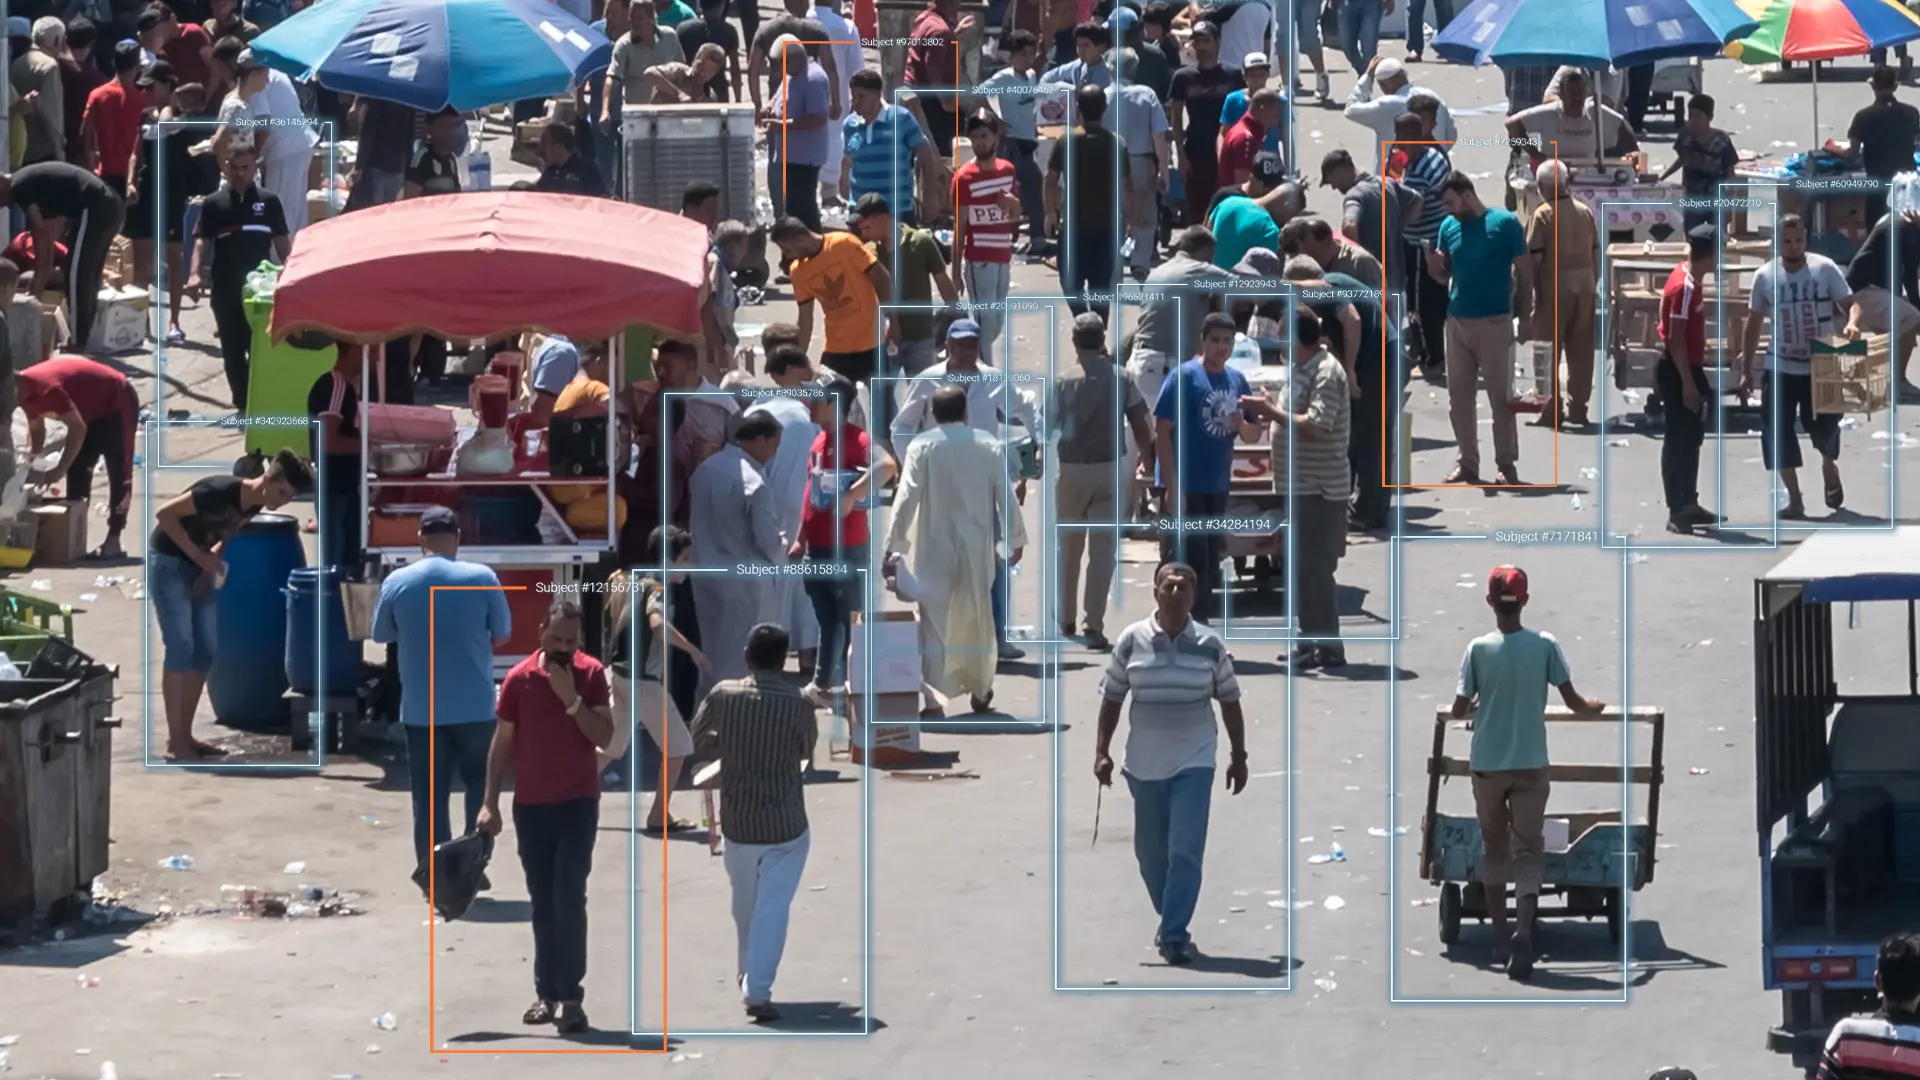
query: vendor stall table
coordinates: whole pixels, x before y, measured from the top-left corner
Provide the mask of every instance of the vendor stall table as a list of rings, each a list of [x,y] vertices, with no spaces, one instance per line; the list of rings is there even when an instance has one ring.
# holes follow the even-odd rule
[[[1684,215],[1678,203],[1683,194],[1678,187],[1656,182],[1644,182],[1628,185],[1608,183],[1583,183],[1576,179],[1568,186],[1574,197],[1591,210],[1605,235],[1613,242],[1663,241],[1680,236]],[[1542,201],[1537,185],[1528,184],[1519,212],[1524,224]]]

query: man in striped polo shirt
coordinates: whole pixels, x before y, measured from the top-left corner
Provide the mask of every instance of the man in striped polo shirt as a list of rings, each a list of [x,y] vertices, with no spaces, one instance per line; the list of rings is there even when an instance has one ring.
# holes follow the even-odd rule
[[[738,937],[736,976],[748,1017],[758,1023],[776,1022],[781,1015],[771,1002],[772,987],[786,943],[791,905],[798,889],[810,848],[810,831],[804,796],[803,767],[812,758],[818,735],[815,707],[781,674],[790,648],[786,630],[765,622],[750,630],[745,649],[748,677],[718,683],[699,707],[693,722],[696,751],[718,750],[725,867],[731,884],[732,910]]]
[[[867,194],[880,194],[893,209],[896,221],[908,227],[916,224],[914,187],[917,168],[924,197],[921,216],[933,217],[936,210],[930,209],[942,189],[940,160],[911,111],[885,101],[883,81],[879,73],[866,68],[850,76],[852,111],[843,119],[844,155],[838,182],[842,198],[850,205]]]
[[[1842,1019],[1832,1030],[1819,1065],[1817,1080],[1892,1080],[1920,1077],[1920,933],[1906,932],[1885,939],[1879,947],[1875,979],[1882,998],[1882,1009],[1874,1015]]]
[[[1122,702],[1132,695],[1124,774],[1134,802],[1134,847],[1139,869],[1160,922],[1154,944],[1163,959],[1171,965],[1188,965],[1195,959],[1189,928],[1199,898],[1217,746],[1213,704],[1217,700],[1231,748],[1226,787],[1237,796],[1248,780],[1248,759],[1239,689],[1226,644],[1220,636],[1191,617],[1198,581],[1194,568],[1182,563],[1167,563],[1155,575],[1156,614],[1127,627],[1117,639],[1101,682],[1094,774],[1100,785],[1110,787],[1114,766],[1109,747],[1120,720]]]
[[[1407,295],[1419,333],[1409,336],[1409,343],[1420,346],[1419,365],[1427,381],[1445,384],[1445,329],[1448,311],[1448,288],[1427,269],[1425,254],[1436,243],[1440,226],[1447,215],[1441,193],[1453,170],[1444,149],[1423,142],[1430,139],[1424,119],[1409,111],[1395,120],[1396,140],[1408,144],[1403,148],[1409,159],[1401,182],[1421,200],[1417,209],[1407,220],[1402,231],[1409,249],[1406,262],[1408,276]]]
[[[1289,524],[1294,533],[1300,631],[1303,641],[1281,660],[1296,674],[1346,665],[1340,638],[1335,573],[1346,552],[1348,502],[1353,486],[1347,451],[1353,411],[1347,370],[1324,344],[1321,319],[1308,304],[1302,289],[1302,303],[1295,309],[1292,342],[1293,375],[1288,381],[1289,401],[1249,398],[1250,405],[1272,429],[1271,454],[1275,493],[1286,500]],[[1318,281],[1320,268],[1305,256],[1295,256],[1285,268],[1288,281]]]

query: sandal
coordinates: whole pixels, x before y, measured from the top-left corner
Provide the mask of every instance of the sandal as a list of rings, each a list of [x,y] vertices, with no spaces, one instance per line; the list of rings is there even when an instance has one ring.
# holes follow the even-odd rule
[[[690,832],[695,831],[697,827],[690,822],[683,819],[673,818],[667,822],[664,829],[657,825],[646,826],[642,830],[643,834],[656,836],[665,834]]]
[[[1790,506],[1780,509],[1778,516],[1783,520],[1802,521],[1808,519],[1804,506]]]
[[[523,1013],[522,1021],[524,1025],[535,1026],[551,1024],[556,1021],[556,1008],[554,1004],[544,1001],[537,1001]]]
[[[1443,482],[1449,485],[1464,485],[1475,486],[1480,485],[1481,481],[1476,471],[1467,469],[1463,467],[1457,467],[1447,474]]]
[[[1825,486],[1825,503],[1830,510],[1837,511],[1843,508],[1845,497],[1844,484],[1837,479]]]

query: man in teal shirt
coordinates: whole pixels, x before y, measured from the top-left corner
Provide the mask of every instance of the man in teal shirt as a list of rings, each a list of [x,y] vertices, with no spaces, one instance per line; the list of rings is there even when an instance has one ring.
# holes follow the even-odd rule
[[[1286,182],[1284,164],[1279,155],[1263,153],[1256,156],[1252,173],[1242,187],[1222,189],[1208,215],[1208,225],[1215,237],[1214,264],[1230,272],[1250,250],[1258,248],[1280,251],[1280,221],[1275,212],[1277,206],[1284,212],[1293,200],[1280,197],[1279,187]]]
[[[1545,710],[1549,687],[1557,688],[1566,707],[1579,714],[1603,713],[1605,704],[1577,693],[1563,651],[1553,635],[1522,627],[1521,614],[1528,601],[1528,575],[1516,566],[1502,565],[1490,572],[1486,601],[1495,614],[1496,630],[1471,642],[1466,650],[1451,714],[1455,719],[1473,718],[1470,765],[1476,809],[1484,846],[1483,884],[1496,964],[1504,965],[1509,976],[1518,981],[1530,979],[1535,954],[1531,938],[1543,870],[1545,813],[1550,789]],[[1505,889],[1511,880],[1515,894],[1515,930],[1509,940]]]
[[[1503,209],[1490,209],[1478,198],[1471,180],[1458,171],[1442,186],[1441,195],[1448,217],[1440,223],[1436,245],[1426,255],[1430,275],[1448,286],[1445,351],[1451,425],[1457,442],[1458,464],[1445,480],[1446,484],[1481,485],[1476,387],[1484,383],[1492,415],[1493,438],[1499,486],[1517,486],[1518,435],[1512,400],[1512,347],[1516,339],[1514,319],[1518,314],[1522,342],[1531,323],[1531,308],[1515,312],[1512,297],[1517,293],[1528,306],[1533,299],[1532,270],[1524,228],[1515,215]]]

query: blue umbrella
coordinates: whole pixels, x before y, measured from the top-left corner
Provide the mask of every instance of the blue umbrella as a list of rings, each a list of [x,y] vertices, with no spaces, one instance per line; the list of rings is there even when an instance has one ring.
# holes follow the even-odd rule
[[[1755,32],[1760,24],[1733,0],[1475,0],[1433,39],[1435,52],[1446,60],[1476,66],[1491,62],[1500,67],[1573,65],[1592,69],[1624,68],[1663,59],[1718,55],[1732,41]]]
[[[584,77],[608,67],[613,46],[606,37],[547,0],[328,0],[312,5],[257,38],[251,47],[262,62],[299,80],[312,80],[331,90],[402,104],[430,113],[449,107],[465,112],[501,103],[566,93]]]

